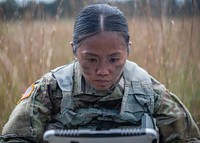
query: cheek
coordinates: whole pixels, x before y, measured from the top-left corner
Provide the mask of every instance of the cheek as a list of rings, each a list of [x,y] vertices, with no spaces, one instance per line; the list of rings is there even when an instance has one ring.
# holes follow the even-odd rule
[[[123,71],[126,61],[126,59],[122,59],[124,60],[121,60],[118,64],[114,65],[113,74],[115,77],[116,78],[120,77]]]
[[[94,66],[92,66],[86,62],[81,62],[80,64],[82,71],[83,74],[90,75],[92,74],[94,70]]]
[[[124,66],[124,64],[120,64],[122,65],[117,65],[115,66],[113,71],[115,76],[120,76],[123,70]]]

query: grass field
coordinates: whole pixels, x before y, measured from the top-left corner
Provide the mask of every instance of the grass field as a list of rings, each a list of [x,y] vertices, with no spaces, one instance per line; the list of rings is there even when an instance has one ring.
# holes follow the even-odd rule
[[[200,73],[200,27],[199,29],[200,19],[199,17],[176,19],[169,19],[162,17],[161,19],[141,18],[135,18],[129,19],[129,26],[131,38],[133,44],[129,59],[136,62],[145,69],[158,80],[164,84],[167,88],[178,96],[188,108],[199,126],[200,120]],[[26,89],[31,84],[49,70],[61,65],[65,64],[74,59],[73,58],[70,42],[72,39],[73,19],[65,20],[58,20],[34,21],[29,19],[25,19],[20,21],[0,21],[0,99],[0,129],[2,129],[3,125],[7,120],[11,112],[16,105],[21,95]]]

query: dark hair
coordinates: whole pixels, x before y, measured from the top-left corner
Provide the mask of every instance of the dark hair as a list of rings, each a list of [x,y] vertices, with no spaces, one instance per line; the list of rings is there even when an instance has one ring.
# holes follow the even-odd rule
[[[124,39],[127,44],[127,49],[128,47],[129,39],[128,26],[127,21],[123,13],[117,8],[113,6],[111,6],[107,4],[93,4],[86,7],[82,10],[80,11],[79,15],[78,15],[74,25],[73,46],[73,50],[74,54],[76,53],[77,49],[79,46],[80,42],[87,38],[103,31],[108,31],[115,32],[121,35]]]

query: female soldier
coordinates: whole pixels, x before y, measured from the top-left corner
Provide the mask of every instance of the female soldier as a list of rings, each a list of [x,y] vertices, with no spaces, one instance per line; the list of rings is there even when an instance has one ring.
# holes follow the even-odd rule
[[[129,40],[129,35],[127,22],[122,12],[115,7],[110,6],[106,4],[94,4],[86,7],[80,12],[75,22],[74,29],[73,42],[71,43],[76,60],[69,64],[57,68],[46,74],[40,79],[31,85],[24,94],[17,105],[3,129],[2,134],[2,139],[7,142],[43,142],[42,137],[44,132],[49,129],[73,129],[84,128],[98,130],[128,127],[140,127],[143,115],[147,113],[152,119],[156,121],[153,125],[155,129],[158,128],[160,138],[160,142],[197,142],[200,137],[198,129],[189,112],[176,96],[167,90],[144,70],[132,62],[127,60],[131,43]]]

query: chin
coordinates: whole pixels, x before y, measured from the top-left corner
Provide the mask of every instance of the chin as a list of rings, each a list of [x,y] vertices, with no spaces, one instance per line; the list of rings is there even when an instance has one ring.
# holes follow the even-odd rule
[[[107,86],[95,86],[95,88],[94,86],[95,90],[100,91],[108,91],[110,89],[110,85],[109,87]]]

